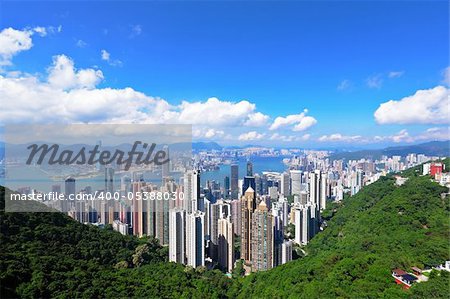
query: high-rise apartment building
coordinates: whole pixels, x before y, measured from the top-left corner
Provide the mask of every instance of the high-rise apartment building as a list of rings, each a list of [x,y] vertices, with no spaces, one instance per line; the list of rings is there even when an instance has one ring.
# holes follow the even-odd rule
[[[273,216],[269,212],[265,202],[261,201],[256,210],[252,213],[251,232],[251,263],[252,271],[258,271],[267,270],[273,268],[274,239],[274,234],[273,236],[274,229]]]
[[[242,226],[241,233],[241,257],[247,264],[251,264],[251,239],[252,219],[252,215],[256,207],[256,198],[254,190],[250,186],[246,191],[244,195],[241,199],[241,228]]]
[[[169,216],[169,261],[178,263],[185,264],[185,228],[186,214],[184,210],[179,208],[170,210]]]
[[[230,273],[233,269],[235,260],[234,251],[234,241],[233,224],[229,215],[228,217],[224,218],[218,220],[218,259],[220,267]]]
[[[204,227],[205,223],[205,216],[203,212],[198,211],[194,211],[193,213],[187,214],[186,219],[186,249],[187,265],[194,267],[194,268],[205,265]]]

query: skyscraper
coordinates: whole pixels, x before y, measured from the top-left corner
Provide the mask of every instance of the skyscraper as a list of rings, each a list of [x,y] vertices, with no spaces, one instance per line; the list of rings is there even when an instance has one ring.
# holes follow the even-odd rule
[[[229,198],[230,194],[230,178],[229,176],[225,176],[224,181],[224,198],[227,199]]]
[[[170,176],[170,161],[171,163],[169,156],[169,149],[167,145],[163,146],[163,151],[164,151],[166,155],[165,154],[165,159],[169,159],[167,163],[162,164],[162,177],[163,179]]]
[[[200,183],[200,170],[192,170],[194,171],[189,171],[184,174],[184,207],[187,213],[191,213],[196,210],[198,210],[198,202],[200,199],[200,192],[201,188]]]
[[[273,236],[274,229],[273,216],[269,212],[265,202],[261,201],[254,213],[252,214],[251,237],[251,263],[252,271],[258,271],[271,269],[273,266],[274,241]]]
[[[169,223],[169,261],[185,264],[185,214],[186,216],[184,209],[177,208],[170,210]]]
[[[230,202],[231,208],[231,217],[233,225],[234,232],[237,236],[241,236],[241,223],[242,219],[241,216],[242,212],[242,208],[241,201],[239,200],[233,200]]]
[[[220,267],[225,270],[229,272],[233,270],[235,258],[234,257],[234,241],[233,224],[231,221],[230,215],[226,218],[218,219],[218,259]]]
[[[105,167],[105,191],[111,193],[115,192],[114,191],[114,168],[110,167]]]
[[[66,212],[70,209],[71,205],[70,202],[72,201],[68,200],[74,196],[75,196],[76,192],[76,182],[75,178],[71,177],[67,177],[65,181],[65,200],[61,201],[61,211]]]
[[[236,200],[239,199],[239,190],[238,183],[239,177],[238,170],[238,166],[237,164],[233,164],[230,168],[231,169],[230,188],[230,192],[231,198],[232,200]]]
[[[253,176],[253,165],[251,161],[247,161],[246,168],[246,174],[247,172],[246,176]]]
[[[254,191],[256,188],[255,185],[255,177],[251,176],[245,176],[243,181],[242,190],[243,195],[250,186]],[[256,191],[255,190],[255,195],[256,195]]]
[[[205,216],[203,212],[198,211],[194,211],[193,213],[187,215],[186,220],[186,247],[187,265],[194,267],[194,268],[205,265],[204,237],[204,232]]]
[[[294,195],[299,195],[301,190],[302,178],[302,172],[299,170],[292,170],[290,171],[291,179],[291,194]]]
[[[254,190],[250,186],[246,191],[244,195],[241,199],[241,224],[242,228],[241,233],[241,257],[247,264],[251,264],[251,239],[252,219],[252,215],[256,207],[256,199]]]
[[[290,188],[290,178],[288,173],[285,172],[281,174],[280,187],[280,192],[283,196],[287,197],[287,196],[291,195]]]

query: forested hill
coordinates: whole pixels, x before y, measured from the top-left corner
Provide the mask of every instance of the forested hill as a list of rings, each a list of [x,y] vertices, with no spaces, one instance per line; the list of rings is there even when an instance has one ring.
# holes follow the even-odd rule
[[[132,236],[123,236],[110,228],[100,229],[96,227],[79,223],[61,213],[4,213],[4,207],[5,189],[0,186],[0,221],[1,225],[0,246],[0,274],[1,298],[47,298],[51,297],[70,298],[81,297],[85,298],[172,297],[200,297],[207,294],[224,296],[230,280],[218,271],[208,271],[205,275],[201,271],[187,270],[181,265],[167,262],[168,250],[160,246],[156,240],[144,238],[139,239]]]
[[[307,255],[300,259],[266,272],[262,272],[243,278],[230,279],[218,271],[195,270],[167,262],[167,250],[159,246],[154,240],[123,236],[113,231],[80,224],[59,213],[4,213],[4,188],[0,189],[1,204],[0,269],[1,298],[76,297],[98,298],[151,297],[218,298],[222,297],[257,298],[380,298],[447,298],[450,277],[446,271],[439,275],[433,273],[430,281],[414,285],[408,292],[396,285],[390,275],[391,269],[398,267],[408,269],[412,266],[425,267],[434,266],[450,259],[450,246],[448,240],[450,230],[448,216],[450,211],[449,198],[441,199],[441,194],[448,190],[431,181],[430,177],[414,176],[415,171],[405,173],[411,177],[403,186],[396,186],[392,177],[383,178],[328,211],[328,227],[314,238],[305,248]]]

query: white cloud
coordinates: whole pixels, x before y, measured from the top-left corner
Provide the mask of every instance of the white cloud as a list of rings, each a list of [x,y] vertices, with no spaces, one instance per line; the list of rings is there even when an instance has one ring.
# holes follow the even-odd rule
[[[262,138],[266,135],[262,134],[261,134],[255,131],[249,131],[251,132],[244,133],[240,135],[239,134],[238,140],[245,141],[250,141],[263,139]]]
[[[45,27],[36,27],[34,28],[33,29],[34,33],[35,32],[42,37],[45,37],[47,35],[47,31]]]
[[[48,69],[48,75],[46,79],[41,75],[29,75],[18,72],[11,76],[0,76],[0,99],[10,104],[0,110],[0,123],[21,123],[34,122],[41,123],[62,122],[147,123],[162,124],[166,123],[195,125],[195,129],[201,129],[200,135],[205,138],[214,138],[225,137],[224,128],[237,131],[244,126],[261,124],[267,117],[261,113],[257,112],[255,104],[246,101],[232,102],[211,98],[205,101],[190,102],[184,101],[178,105],[172,105],[163,99],[148,96],[131,88],[118,89],[97,87],[103,78],[103,74],[100,70],[90,69],[76,69],[73,61],[65,55],[54,56],[52,65]]]
[[[344,79],[346,80],[341,81],[337,87],[337,90],[341,91],[350,89],[352,86],[352,84],[350,80]]]
[[[411,139],[411,138],[407,130],[405,129],[402,130],[396,134],[390,137],[391,140],[397,143],[404,141],[407,141]]]
[[[0,65],[10,65],[12,57],[21,51],[25,51],[30,49],[33,45],[31,36],[33,35],[33,31],[29,30],[18,30],[11,28],[5,28],[0,33]]]
[[[101,59],[107,62],[108,62],[109,65],[114,66],[122,66],[122,61],[115,59],[116,60],[111,59],[111,56],[109,52],[103,49],[101,51]]]
[[[317,123],[316,119],[310,116],[306,116],[306,115],[308,111],[306,108],[302,113],[299,114],[289,115],[285,117],[277,117],[272,124],[269,129],[271,130],[275,130],[284,127],[292,125],[295,125],[292,130],[295,131],[301,131],[305,130],[314,125]]]
[[[366,83],[369,88],[374,88],[378,89],[381,88],[383,81],[381,75],[375,75],[366,79]]]
[[[177,111],[177,121],[183,123],[190,123],[196,125],[221,126],[236,126],[247,125],[250,123],[255,123],[255,119],[264,118],[260,116],[255,116],[256,105],[245,100],[238,102],[222,101],[216,98],[210,98],[204,102],[190,102],[184,101],[179,105]]]
[[[403,98],[397,101],[392,100],[381,104],[374,114],[377,123],[382,124],[446,124],[450,122],[449,107],[450,104],[449,99],[450,94],[448,89],[442,86],[438,86],[434,88],[426,90],[418,90],[414,95]]]
[[[266,125],[269,119],[269,116],[259,112],[257,112],[255,113],[249,114],[248,117],[247,122],[246,120],[244,124],[245,126],[254,127],[260,127]]]
[[[49,74],[48,79],[48,83],[52,86],[58,89],[86,88],[91,89],[95,87],[99,82],[103,80],[103,73],[99,70],[90,69],[86,69],[76,70],[73,62],[70,58],[64,55],[58,55],[53,58],[53,64],[48,70]]]
[[[302,118],[299,123],[294,126],[292,130],[295,131],[303,131],[311,127],[317,123],[317,120],[314,118],[310,116],[306,116]]]
[[[388,77],[391,78],[398,78],[402,76],[403,76],[404,72],[405,71],[392,71],[388,73]]]
[[[30,50],[33,46],[32,37],[35,33],[42,37],[46,36],[49,32],[54,34],[56,30],[53,26],[47,27],[40,27],[29,28],[21,30],[14,29],[10,27],[3,29],[0,33],[0,67],[10,65],[12,64],[11,59],[17,54],[22,51]],[[58,32],[60,32],[62,26],[57,27],[60,28]]]
[[[349,136],[343,135],[339,133],[335,133],[335,134],[328,135],[324,135],[318,138],[318,141],[323,142],[349,142],[360,141],[362,140],[362,136],[358,135]]]
[[[223,130],[219,130],[212,128],[200,128],[198,129],[194,129],[193,132],[193,137],[199,139],[203,139],[224,138],[222,137],[226,134],[225,133]]]
[[[111,60],[110,59],[110,53],[103,49],[101,51],[101,59],[107,61]]]

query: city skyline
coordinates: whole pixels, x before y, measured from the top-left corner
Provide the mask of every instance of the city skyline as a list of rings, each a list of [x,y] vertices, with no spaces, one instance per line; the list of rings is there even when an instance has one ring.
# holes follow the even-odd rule
[[[309,2],[285,2],[275,6],[265,2],[223,2],[175,3],[141,2],[131,7],[119,2],[108,2],[108,9],[103,9],[103,3],[52,3],[45,6],[39,3],[25,3],[29,9],[23,10],[24,3],[3,2],[0,32],[0,93],[6,104],[0,113],[1,124],[20,123],[178,123],[193,124],[193,141],[215,141],[222,145],[255,144],[269,146],[330,147],[375,147],[449,139],[449,105],[448,28],[447,3],[438,1],[430,3],[366,2],[357,3]],[[109,21],[112,16],[118,22],[113,24]]]

